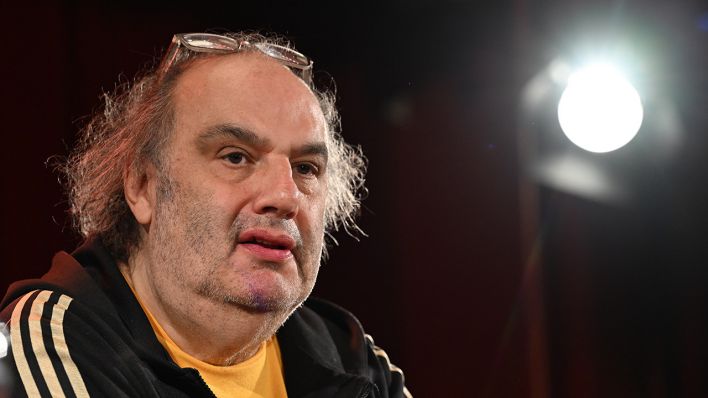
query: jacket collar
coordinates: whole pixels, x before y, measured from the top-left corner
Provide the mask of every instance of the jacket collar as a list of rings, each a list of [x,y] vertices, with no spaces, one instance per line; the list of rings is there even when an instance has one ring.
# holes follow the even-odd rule
[[[99,286],[104,295],[107,296],[113,307],[111,313],[117,314],[130,333],[139,350],[163,360],[171,361],[169,355],[157,339],[149,322],[133,293],[119,269],[118,265],[102,244],[99,239],[93,239],[85,243],[72,253],[73,259],[82,265],[87,272],[92,275],[94,280]]]
[[[374,387],[369,381],[366,374],[367,362],[366,350],[361,346],[361,342],[365,341],[362,329],[357,320],[346,311],[327,302],[311,297],[305,304],[292,315],[277,333],[281,351],[285,373],[285,383],[290,397],[299,397],[320,396],[324,397],[353,396],[363,396]]]

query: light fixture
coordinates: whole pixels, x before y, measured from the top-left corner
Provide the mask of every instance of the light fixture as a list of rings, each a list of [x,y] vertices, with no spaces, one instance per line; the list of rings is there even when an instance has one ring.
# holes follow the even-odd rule
[[[629,83],[623,75],[609,64],[595,64],[584,67],[569,76],[567,86],[561,96],[558,106],[558,118],[561,127],[568,139],[581,148],[591,152],[601,153],[613,151],[629,143],[637,134],[643,119],[643,107],[637,90]]]

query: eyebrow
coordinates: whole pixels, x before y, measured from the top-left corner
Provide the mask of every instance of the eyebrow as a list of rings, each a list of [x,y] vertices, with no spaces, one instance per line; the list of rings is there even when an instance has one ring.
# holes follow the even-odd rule
[[[259,136],[253,132],[245,128],[230,124],[219,124],[221,125],[212,126],[208,128],[201,134],[198,137],[199,146],[203,148],[207,146],[208,141],[220,138],[232,138],[241,141],[250,146],[259,148],[263,148],[271,146],[270,140]]]
[[[325,143],[321,142],[316,143],[310,143],[303,146],[296,151],[296,154],[301,156],[304,155],[317,155],[323,157],[326,161],[328,158],[328,150]]]
[[[247,129],[233,124],[220,124],[208,128],[201,134],[197,137],[199,148],[207,148],[208,142],[215,139],[224,138],[230,138],[238,140],[250,146],[261,149],[265,148],[272,147],[272,142],[267,138],[262,137]],[[305,144],[294,151],[294,156],[315,155],[323,157],[326,162],[328,159],[328,150],[325,142],[311,142]]]

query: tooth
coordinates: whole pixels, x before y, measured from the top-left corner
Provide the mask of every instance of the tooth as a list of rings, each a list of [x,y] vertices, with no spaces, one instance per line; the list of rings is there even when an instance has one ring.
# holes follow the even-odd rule
[[[271,243],[266,241],[259,240],[256,240],[257,243],[261,245],[269,248],[273,248],[276,246]]]

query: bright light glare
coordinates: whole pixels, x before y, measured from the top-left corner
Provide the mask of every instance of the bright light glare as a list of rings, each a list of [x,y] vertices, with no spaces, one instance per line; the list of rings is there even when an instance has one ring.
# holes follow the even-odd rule
[[[588,151],[601,153],[616,150],[631,141],[637,133],[642,123],[643,111],[640,98],[634,87],[619,73],[609,65],[597,64],[582,69],[572,74],[558,104],[558,116],[561,127],[566,136],[576,145]]]
[[[8,342],[6,336],[0,330],[0,358],[2,358],[6,356],[8,351]],[[1,323],[0,323],[1,326],[3,324]]]

